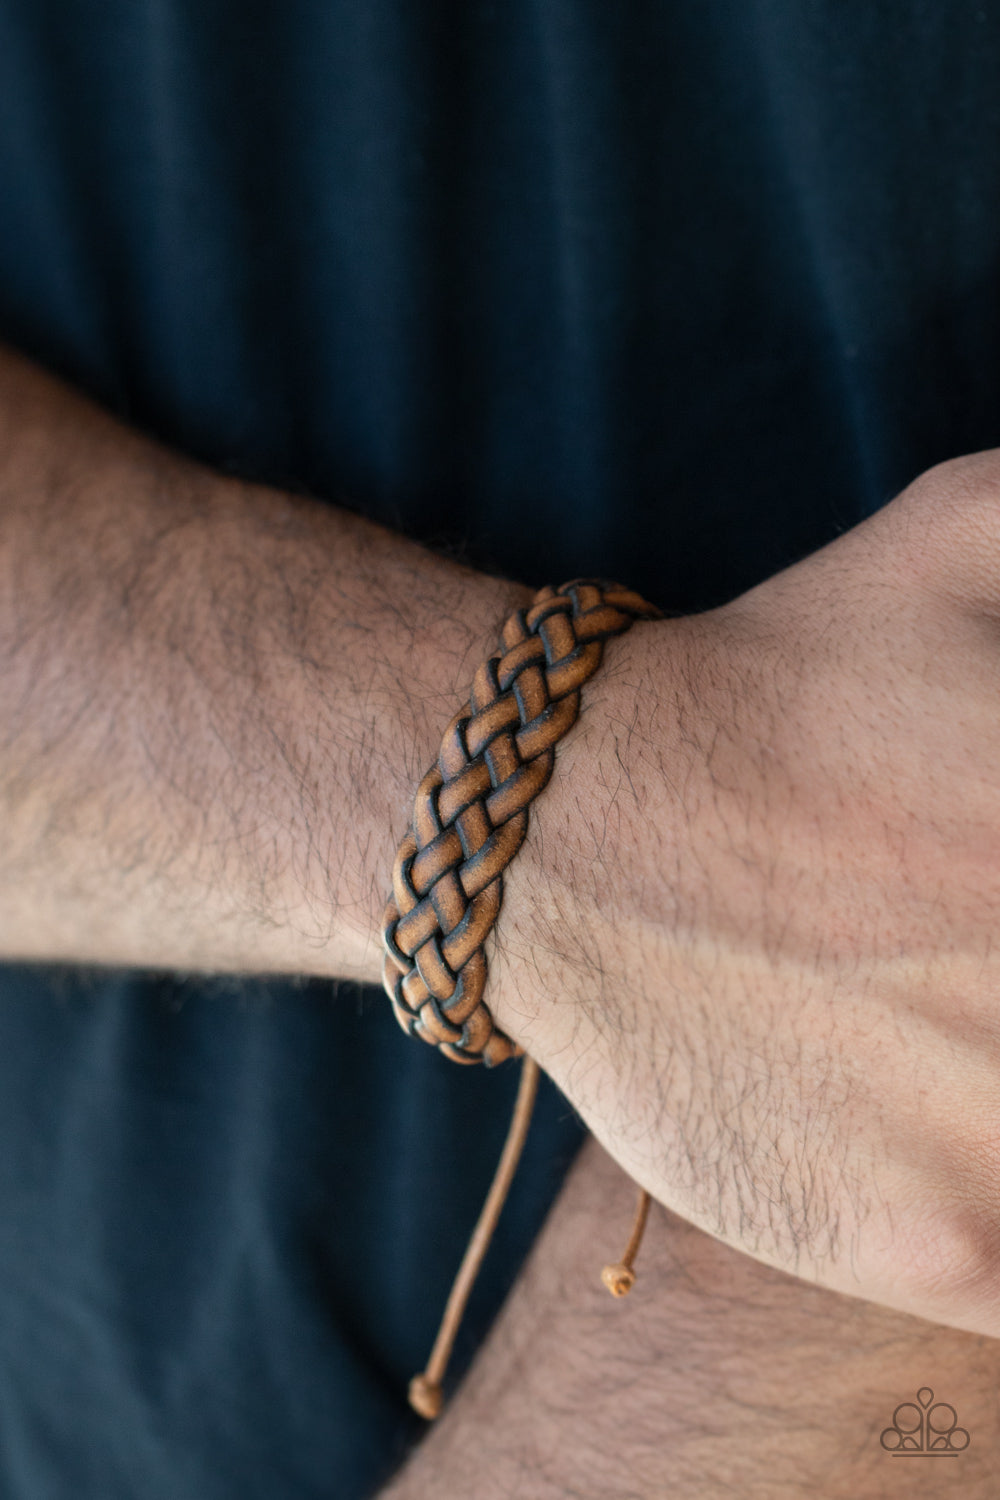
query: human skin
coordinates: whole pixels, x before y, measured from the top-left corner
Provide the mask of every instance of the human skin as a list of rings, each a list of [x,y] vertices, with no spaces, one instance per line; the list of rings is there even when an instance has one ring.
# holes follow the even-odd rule
[[[1000,595],[999,461],[986,454],[931,472],[872,521],[721,611],[636,628],[610,645],[512,871],[491,962],[491,1001],[499,1020],[557,1080],[616,1159],[670,1208],[735,1249],[829,1288],[993,1337],[998,1336],[997,989],[991,925],[1000,885],[1000,773],[996,770],[997,601]],[[341,511],[213,474],[121,427],[15,357],[0,356],[0,795],[0,954],[8,957],[378,978],[378,924],[392,856],[416,783],[505,614],[530,596],[519,584],[486,578]]]
[[[994,1500],[999,1432],[1000,1341],[944,1327],[810,1285],[742,1255],[655,1205],[638,1263],[639,1279],[626,1302],[609,1298],[597,1277],[600,1255],[628,1222],[634,1195],[628,1179],[593,1141],[585,1148],[500,1318],[453,1402],[385,1494],[385,1500],[435,1500],[442,1495],[489,1500],[718,1500],[916,1500],[953,1494],[967,1500]],[[956,1414],[955,1425],[969,1435],[967,1446],[949,1456],[895,1458],[880,1444],[897,1408],[928,1388]]]
[[[1000,456],[988,452],[929,471],[883,512],[718,612],[633,630],[594,682],[587,708],[539,810],[525,866],[512,869],[494,989],[499,1021],[543,1063],[615,1158],[665,1205],[738,1249],[828,1287],[994,1337],[1000,1335],[1000,955],[992,937],[1000,901]]]
[[[379,921],[406,803],[501,622],[531,591],[454,564],[347,512],[212,473],[128,430],[12,354],[0,354],[0,811],[0,954],[5,957],[212,970],[303,973],[378,981],[381,968]]]

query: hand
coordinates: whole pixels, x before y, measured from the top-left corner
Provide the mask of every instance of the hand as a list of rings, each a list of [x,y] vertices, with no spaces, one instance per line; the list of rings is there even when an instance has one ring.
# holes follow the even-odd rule
[[[737,1494],[745,1500],[911,1500],[960,1492],[963,1500],[994,1500],[1000,1343],[919,1320],[793,1280],[718,1243],[660,1208],[653,1209],[636,1289],[624,1303],[608,1298],[595,1273],[595,1257],[614,1252],[615,1222],[627,1220],[635,1194],[624,1176],[593,1142],[583,1152],[497,1324],[457,1396],[382,1500],[437,1500],[444,1495],[493,1500],[712,1500]],[[925,1384],[954,1409],[969,1446],[946,1463],[897,1463],[879,1442],[896,1408]]]
[[[1000,945],[994,944],[1000,889],[1000,455],[986,454],[934,469],[872,520],[722,610],[639,628],[609,646],[606,665],[586,690],[581,721],[562,749],[552,785],[537,805],[527,845],[512,868],[492,973],[496,1018],[545,1065],[621,1165],[680,1215],[761,1260],[833,1288],[964,1328],[1000,1337]]]
[[[988,455],[934,471],[864,527],[720,612],[633,630],[610,647],[510,874],[489,996],[501,1025],[527,1042],[624,1166],[687,1218],[765,1261],[904,1309],[997,1335],[997,959],[990,942],[1000,848],[997,459]],[[0,952],[2,956],[379,976],[378,926],[399,820],[499,622],[527,591],[456,567],[347,514],[214,476],[128,432],[17,359],[0,354],[0,693],[6,707],[0,757]]]

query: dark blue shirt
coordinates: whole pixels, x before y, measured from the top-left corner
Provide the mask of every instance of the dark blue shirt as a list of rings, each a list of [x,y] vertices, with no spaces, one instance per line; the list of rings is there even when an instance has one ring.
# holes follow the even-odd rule
[[[718,604],[854,524],[935,460],[999,440],[997,266],[1000,243],[1000,12],[963,0],[716,0],[608,5],[596,0],[271,0],[6,0],[0,10],[0,333],[140,427],[222,469],[312,492],[534,584],[591,572],[620,577],[674,611]],[[295,1500],[363,1497],[384,1478],[420,1426],[404,1408],[406,1379],[424,1360],[451,1277],[496,1157],[516,1079],[450,1068],[398,1034],[381,997],[354,988],[7,968],[0,978],[0,1493],[11,1500]],[[580,1136],[568,1107],[549,1089],[460,1348],[467,1363],[538,1227]]]

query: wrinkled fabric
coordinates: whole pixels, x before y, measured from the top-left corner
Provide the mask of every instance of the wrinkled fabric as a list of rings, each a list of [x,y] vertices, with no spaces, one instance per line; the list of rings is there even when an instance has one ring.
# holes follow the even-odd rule
[[[609,6],[596,0],[402,4],[403,0],[6,0],[0,11],[0,333],[136,425],[224,470],[310,492],[533,584],[594,572],[626,580],[671,611],[702,609],[726,600],[870,514],[931,462],[998,442],[997,256],[1000,251],[1000,13],[962,0],[729,0]],[[405,1379],[422,1361],[501,1139],[516,1079],[451,1069],[398,1034],[379,995],[316,983],[225,982],[19,967],[0,972],[0,1494],[13,1500],[215,1500],[368,1495],[420,1428],[405,1410]],[[549,1089],[462,1341],[460,1366],[487,1329],[580,1140],[571,1110]]]

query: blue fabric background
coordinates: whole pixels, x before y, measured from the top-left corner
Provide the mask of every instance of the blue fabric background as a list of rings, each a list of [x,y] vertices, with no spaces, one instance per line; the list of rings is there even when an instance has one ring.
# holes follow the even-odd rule
[[[593,571],[624,578],[671,610],[699,609],[728,598],[870,513],[931,461],[998,442],[1000,11],[957,0],[706,0],[609,6],[597,0],[282,0],[6,0],[0,10],[0,332],[139,426],[219,467],[313,492],[535,584]],[[0,978],[0,1493],[12,1500],[195,1500],[364,1496],[416,1431],[402,1404],[406,1377],[422,1360],[502,1134],[514,1079],[471,1077],[404,1043],[377,997],[315,984],[223,983],[11,969]],[[537,1227],[578,1137],[567,1108],[549,1092],[462,1348],[467,1358]],[[446,1171],[436,1165],[440,1140],[455,1142]]]

